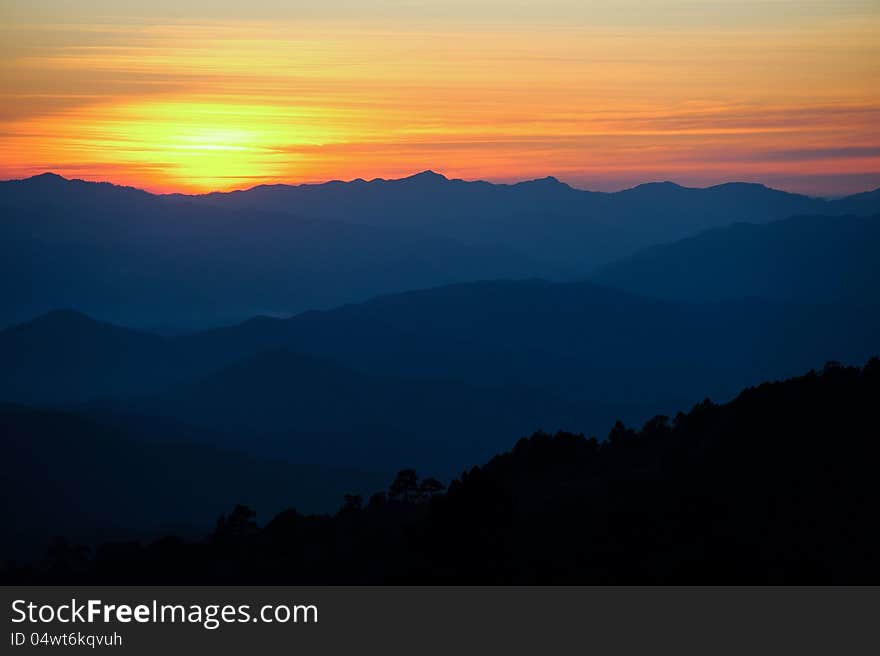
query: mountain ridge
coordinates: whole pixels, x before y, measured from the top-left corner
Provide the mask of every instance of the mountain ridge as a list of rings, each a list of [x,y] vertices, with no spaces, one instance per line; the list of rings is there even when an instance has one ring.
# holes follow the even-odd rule
[[[233,193],[198,196],[160,196],[104,183],[70,182],[54,176],[0,184],[0,244],[0,325],[17,323],[58,307],[73,307],[117,323],[180,332],[241,321],[258,314],[289,315],[312,309],[327,309],[385,294],[476,280],[542,278],[558,282],[583,279],[602,266],[656,244],[665,243],[736,222],[767,223],[798,215],[877,214],[880,210],[880,192],[830,201],[800,196],[749,183],[732,183],[701,189],[666,183],[647,184],[612,194],[577,190],[551,177],[509,185],[452,180],[431,171],[400,180],[263,187]]]
[[[585,282],[563,283],[533,280],[462,283],[382,296],[328,310],[303,312],[287,319],[265,317],[176,337],[137,336],[130,348],[126,340],[105,340],[115,348],[102,348],[99,340],[84,337],[81,345],[48,334],[29,343],[10,338],[23,329],[0,331],[0,351],[8,365],[0,382],[0,397],[18,401],[51,400],[76,389],[83,400],[125,392],[137,396],[160,383],[183,382],[269,349],[282,348],[304,355],[331,359],[357,371],[406,379],[453,380],[484,387],[518,385],[546,387],[573,399],[644,405],[659,403],[658,390],[670,393],[666,400],[687,401],[701,389],[723,396],[732,388],[819,364],[816,359],[860,360],[877,352],[880,314],[879,308],[837,303],[807,303],[768,299],[733,299],[703,303],[658,300]],[[125,372],[132,367],[140,373],[134,382]],[[91,342],[99,345],[93,351],[82,347]],[[592,371],[592,376],[577,375],[582,370]],[[64,382],[78,380],[76,387]]]
[[[657,298],[690,302],[699,302],[750,296],[802,302],[840,302],[880,304],[880,263],[875,255],[880,249],[880,214],[872,216],[800,216],[767,223],[738,223],[711,229],[675,242],[653,246],[598,269],[588,279],[614,288]]]
[[[9,183],[35,182],[45,180],[104,185],[122,189],[133,190],[160,197],[171,197],[178,196],[195,198],[212,195],[239,194],[259,189],[280,188],[318,187],[328,185],[362,184],[415,181],[435,181],[496,186],[509,188],[536,183],[550,183],[588,194],[613,195],[644,188],[670,187],[682,190],[703,191],[735,187],[744,188],[752,187],[807,198],[834,201],[846,199],[855,199],[880,193],[880,187],[870,188],[863,191],[841,196],[826,197],[819,195],[810,195],[769,186],[764,183],[732,180],[701,187],[686,185],[670,180],[650,180],[613,191],[601,191],[575,187],[553,175],[525,179],[514,182],[494,182],[480,178],[468,179],[449,177],[432,169],[427,169],[397,178],[385,178],[381,177],[367,178],[360,177],[347,180],[334,178],[323,181],[298,183],[284,182],[263,183],[238,189],[222,190],[189,193],[185,192],[152,192],[144,188],[133,185],[125,185],[106,180],[92,180],[70,177],[51,171],[20,178],[11,178],[0,180],[0,184]]]

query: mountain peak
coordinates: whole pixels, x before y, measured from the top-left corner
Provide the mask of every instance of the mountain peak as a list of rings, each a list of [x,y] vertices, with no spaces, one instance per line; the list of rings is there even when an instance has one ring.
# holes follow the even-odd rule
[[[34,320],[42,320],[46,319],[57,320],[78,320],[95,321],[92,318],[83,312],[70,308],[60,308],[51,310],[35,318]]]
[[[402,180],[407,181],[443,182],[448,181],[448,177],[429,169],[410,176],[402,179]]]
[[[777,191],[761,183],[738,181],[731,181],[729,182],[721,183],[707,188],[712,189],[745,190],[764,190]]]
[[[98,321],[78,311],[70,309],[56,309],[21,323],[14,324],[1,330],[5,334],[10,334],[35,330],[41,331],[46,329],[56,332],[60,330],[65,331],[85,327],[92,327],[100,325]]]
[[[659,181],[643,183],[636,186],[632,189],[683,189],[684,187],[674,182],[666,180],[668,181]]]
[[[517,183],[513,186],[523,187],[556,188],[562,187],[566,188],[570,188],[570,185],[561,181],[554,176],[550,175],[543,177],[524,181]]]
[[[63,308],[53,310],[36,317],[23,325],[53,324],[74,325],[95,325],[100,323],[86,314],[72,309]]]
[[[70,181],[66,178],[53,172],[46,172],[29,177],[21,179],[20,182],[35,184],[50,184],[68,182]]]

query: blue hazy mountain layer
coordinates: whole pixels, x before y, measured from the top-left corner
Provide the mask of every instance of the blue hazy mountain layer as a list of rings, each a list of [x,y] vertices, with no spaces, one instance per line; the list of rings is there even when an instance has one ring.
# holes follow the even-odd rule
[[[589,279],[613,287],[659,298],[696,301],[709,301],[726,298],[759,297],[810,303],[845,302],[877,304],[880,298],[880,216],[801,216],[763,224],[740,223],[725,227],[712,229],[674,243],[654,246],[600,268]]]
[[[495,452],[537,427],[565,428],[602,436],[617,418],[639,423],[655,412],[671,413],[707,396],[723,401],[744,386],[824,365],[825,361],[859,362],[880,351],[880,312],[876,306],[797,303],[752,299],[707,303],[658,301],[586,283],[556,283],[534,280],[468,283],[391,295],[327,311],[305,313],[289,319],[258,318],[235,326],[178,337],[161,337],[95,321],[75,312],[57,312],[0,332],[0,400],[84,408],[100,419],[109,413],[129,429],[146,416],[208,430],[215,444],[285,460],[388,470],[412,464],[445,475]]]
[[[196,443],[149,442],[136,439],[118,427],[105,425],[79,415],[0,403],[0,441],[4,456],[0,465],[0,490],[9,503],[0,556],[32,559],[43,552],[51,537],[61,534],[74,541],[92,542],[129,539],[153,539],[167,533],[199,537],[212,529],[214,520],[236,504],[248,504],[267,516],[293,506],[305,512],[335,512],[346,493],[369,494],[387,485],[389,475],[311,465],[299,465],[248,456],[241,453]]]
[[[400,180],[337,182],[315,185],[257,187],[247,191],[199,196],[156,196],[133,188],[69,180],[50,174],[0,184],[0,325],[9,325],[64,306],[118,323],[178,332],[238,321],[258,314],[286,316],[311,309],[325,309],[387,293],[482,279],[539,277],[559,281],[583,278],[598,267],[652,245],[695,235],[702,230],[743,221],[765,223],[798,214],[865,215],[880,213],[880,191],[831,201],[787,193],[752,184],[734,183],[703,189],[688,189],[671,183],[651,183],[613,194],[576,190],[552,178],[508,185],[452,180],[427,172]]]

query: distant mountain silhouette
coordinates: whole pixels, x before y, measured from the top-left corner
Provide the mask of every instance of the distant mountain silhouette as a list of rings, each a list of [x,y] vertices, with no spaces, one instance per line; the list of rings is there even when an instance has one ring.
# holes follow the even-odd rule
[[[289,509],[267,521],[245,506],[232,507],[207,539],[192,541],[168,539],[149,544],[107,543],[91,555],[70,544],[54,542],[42,562],[5,568],[5,583],[48,584],[299,584],[701,584],[876,584],[880,579],[878,512],[880,499],[875,473],[880,450],[876,435],[876,403],[880,390],[880,361],[873,359],[862,369],[829,364],[819,373],[745,390],[732,402],[719,406],[706,401],[674,417],[654,417],[637,432],[618,423],[603,442],[568,433],[538,433],[445,486],[402,469],[385,492],[368,499],[350,495],[334,516],[308,516]]]
[[[145,399],[90,405],[90,412],[98,417],[108,410],[130,415],[132,424],[142,423],[142,417],[165,417],[185,425],[207,427],[212,443],[295,462],[315,462],[385,471],[411,466],[445,477],[459,473],[468,464],[491,456],[509,443],[511,434],[528,433],[542,426],[572,426],[589,433],[603,434],[620,417],[635,419],[647,417],[649,412],[617,405],[567,401],[528,387],[487,389],[450,382],[382,377],[355,372],[328,360],[297,355],[283,350],[270,350],[245,359],[208,376]]]
[[[74,414],[35,409],[0,403],[0,494],[11,503],[6,504],[0,559],[13,556],[29,558],[43,549],[54,534],[82,541],[141,538],[154,539],[170,531],[199,535],[208,530],[221,512],[240,502],[267,512],[277,512],[292,503],[306,512],[323,512],[339,506],[345,493],[369,493],[388,484],[387,475],[309,465],[295,465],[247,456],[203,445],[154,443],[132,440],[127,434]]]
[[[710,230],[674,243],[650,248],[601,268],[591,276],[591,280],[629,291],[661,298],[710,301],[724,298],[759,297],[805,302],[844,302],[880,305],[880,214],[872,217],[845,216],[841,217],[812,216],[796,217],[765,224],[739,224]]]
[[[431,171],[400,180],[333,182],[317,185],[273,185],[225,194],[156,196],[132,188],[70,180],[48,174],[24,180],[0,182],[0,253],[0,325],[16,323],[58,307],[73,307],[108,320],[143,327],[181,330],[237,321],[258,314],[287,314],[361,300],[377,294],[479,279],[540,277],[561,280],[582,277],[598,266],[651,245],[692,235],[703,229],[739,221],[765,222],[799,214],[880,213],[880,193],[875,192],[829,202],[742,183],[693,190],[669,183],[655,183],[612,194],[579,191],[551,177],[512,185],[450,180]]]
[[[579,270],[607,262],[654,243],[681,238],[702,230],[739,221],[764,222],[801,214],[874,214],[880,211],[880,191],[832,201],[793,194],[750,183],[728,183],[706,188],[687,188],[670,182],[648,183],[613,194],[576,190],[552,177],[509,185],[451,180],[429,171],[405,179],[341,182],[307,185],[279,185],[259,186],[246,191],[210,194],[186,200],[207,203],[216,207],[293,212],[326,219],[354,221],[371,226],[416,228],[470,242],[502,245],[542,261],[552,261],[568,269]]]
[[[835,208],[834,215],[860,215],[865,216],[876,215],[878,212],[878,203],[880,203],[880,188],[876,190],[855,194],[833,201],[832,206]]]
[[[328,311],[305,313],[288,320],[263,319],[191,337],[195,344],[231,354],[245,345],[280,346],[306,354],[329,357],[361,371],[406,378],[430,377],[486,385],[517,385],[540,388],[571,398],[649,407],[675,407],[707,394],[722,400],[746,385],[790,375],[833,358],[847,363],[862,361],[880,348],[880,309],[874,307],[739,300],[707,304],[661,302],[586,283],[556,283],[534,280],[476,282],[390,295]]]
[[[525,382],[510,386],[500,379],[494,389],[443,381],[442,374],[431,380],[431,371],[414,371],[408,380],[379,370],[379,374],[351,370],[326,357],[304,357],[282,349],[310,348],[308,336],[302,344],[296,331],[275,332],[275,322],[256,320],[234,329],[174,338],[156,336],[98,322],[76,312],[60,311],[0,332],[0,354],[6,365],[0,372],[0,400],[69,407],[149,441],[163,435],[174,441],[208,439],[211,443],[296,462],[316,462],[353,466],[373,465],[384,470],[414,464],[448,475],[468,463],[494,453],[511,432],[526,432],[542,425],[571,425],[588,432],[603,432],[620,416],[635,421],[648,415],[649,409],[624,404],[567,400]],[[464,432],[466,440],[449,442],[449,431]],[[268,327],[267,333],[251,333],[252,325]],[[382,338],[386,344],[393,343],[394,333]]]
[[[67,320],[54,329],[45,327],[56,315],[0,332],[0,352],[7,364],[0,372],[0,399],[31,403],[81,402],[104,397],[119,399],[177,394],[196,405],[225,407],[237,393],[257,406],[273,398],[272,385],[259,386],[261,377],[308,397],[308,378],[319,374],[313,361],[288,356],[289,371],[260,354],[278,349],[331,361],[321,373],[348,395],[334,399],[340,407],[364,409],[350,421],[374,421],[377,413],[365,410],[371,401],[386,409],[395,397],[436,388],[436,406],[414,405],[425,412],[437,412],[450,422],[472,420],[475,412],[494,413],[506,389],[533,389],[534,399],[558,399],[653,412],[695,401],[705,394],[723,400],[745,385],[790,375],[830,359],[855,363],[880,350],[880,308],[840,304],[801,304],[758,299],[702,304],[657,301],[586,283],[555,283],[533,280],[468,283],[391,295],[329,311],[305,313],[289,319],[258,318],[242,324],[181,337],[163,338],[121,330],[126,346],[103,335],[108,327],[94,323],[96,334],[65,339]],[[267,433],[262,411],[250,413],[244,407],[224,409],[250,418],[248,428]],[[277,397],[278,411],[265,412],[266,421],[281,421],[285,405],[296,400]],[[182,403],[170,414],[189,420]],[[216,372],[241,365],[235,376]],[[459,401],[464,395],[476,399],[470,407]],[[458,381],[466,385],[459,388],[435,381]],[[246,385],[234,379],[240,374],[253,383]],[[358,388],[375,386],[375,396]],[[516,417],[527,426],[531,414]],[[435,410],[448,400],[450,411]],[[583,424],[583,431],[594,431],[593,424]],[[400,404],[400,416],[406,416],[406,404]],[[198,382],[189,392],[180,387]],[[212,403],[208,390],[217,391]]]
[[[135,189],[47,176],[0,184],[0,326],[19,322],[59,307],[73,307],[108,320],[148,328],[167,328],[178,331],[209,327],[267,313],[287,314],[366,298],[381,292],[480,278],[567,274],[560,267],[539,263],[498,246],[473,245],[408,229],[386,229],[302,215],[283,215],[251,210],[231,210],[149,194]]]
[[[759,184],[729,183],[707,188],[686,188],[671,182],[647,183],[620,192],[608,193],[577,190],[551,177],[508,185],[476,181],[450,180],[430,170],[404,179],[343,182],[337,181],[320,184],[258,186],[249,190],[184,197],[188,202],[205,202],[216,206],[289,212],[294,211],[327,218],[357,217],[358,222],[386,226],[427,227],[440,232],[454,231],[460,237],[467,223],[479,227],[519,215],[546,216],[576,216],[586,220],[626,222],[629,230],[643,229],[652,233],[706,227],[747,219],[760,221],[829,209],[835,215],[845,200],[828,201],[771,189]],[[865,194],[859,207],[869,208],[879,201]]]
[[[181,349],[170,349],[165,338],[97,321],[75,311],[66,310],[52,312],[27,323],[0,330],[0,359],[4,364],[0,380],[0,400],[47,403],[86,400],[102,396],[144,393],[178,379],[187,369],[191,357]]]

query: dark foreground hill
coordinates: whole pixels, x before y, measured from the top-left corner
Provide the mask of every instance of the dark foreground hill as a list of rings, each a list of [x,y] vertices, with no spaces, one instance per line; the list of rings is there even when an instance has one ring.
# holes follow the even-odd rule
[[[352,496],[335,516],[305,516],[293,510],[283,512],[260,528],[248,508],[239,507],[222,520],[211,537],[194,543],[168,538],[152,544],[107,544],[92,554],[57,542],[41,567],[7,568],[5,580],[39,582],[142,583],[483,583],[864,584],[880,582],[880,525],[880,488],[875,469],[880,455],[876,409],[880,391],[880,360],[874,359],[862,369],[829,365],[821,372],[745,390],[732,402],[719,406],[707,401],[672,419],[657,416],[637,432],[618,425],[603,443],[567,433],[537,435],[519,441],[513,449],[462,475],[443,493],[433,481],[419,481],[413,471],[400,472],[386,495],[375,495],[366,505]]]
[[[153,538],[169,530],[186,531],[186,535],[198,535],[208,530],[217,516],[231,505],[244,502],[268,512],[279,511],[292,502],[315,513],[335,508],[346,493],[354,491],[370,492],[387,484],[387,475],[309,465],[292,465],[195,444],[146,443],[98,423],[73,414],[0,404],[0,495],[6,502],[0,558],[16,555],[22,557],[41,552],[50,536],[61,535],[88,542],[134,537]]]

